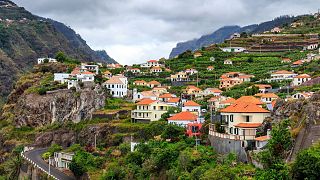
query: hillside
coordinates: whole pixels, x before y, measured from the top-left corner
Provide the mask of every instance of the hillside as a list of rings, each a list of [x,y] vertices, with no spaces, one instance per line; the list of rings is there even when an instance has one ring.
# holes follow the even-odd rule
[[[291,23],[295,18],[296,17],[283,16],[281,17],[273,19],[275,20],[265,22],[258,24],[249,25],[244,27],[236,26],[227,26],[223,27],[212,33],[190,41],[178,43],[176,47],[172,49],[172,51],[170,54],[169,58],[172,58],[186,51],[187,50],[191,50],[193,51],[212,44],[220,43],[225,42],[223,41],[227,39],[234,33],[239,33],[243,32],[252,33],[260,33],[271,29],[278,26],[282,26],[282,25]]]
[[[84,61],[95,61],[108,63],[112,63],[116,62],[105,53],[97,52],[91,49],[86,43],[75,31],[61,23],[51,20],[42,18],[34,15],[10,1],[6,0],[1,0],[0,3],[0,66],[0,97],[2,97],[0,101],[0,107],[3,102],[5,97],[10,93],[13,84],[17,78],[18,74],[30,68],[35,64],[38,57],[54,57],[58,51],[62,51],[69,56]]]

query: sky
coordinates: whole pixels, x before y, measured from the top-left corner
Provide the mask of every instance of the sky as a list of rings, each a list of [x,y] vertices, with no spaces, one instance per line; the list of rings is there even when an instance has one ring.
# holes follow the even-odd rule
[[[109,55],[120,63],[125,64],[142,63],[150,59],[158,59],[162,57],[168,58],[172,48],[179,42],[193,39],[212,32],[221,27],[227,25],[238,25],[242,26],[261,22],[271,20],[281,15],[297,15],[317,12],[320,7],[320,0],[12,0],[17,4],[24,7],[34,14],[59,21],[69,26],[82,36],[89,46],[95,50],[106,50]]]

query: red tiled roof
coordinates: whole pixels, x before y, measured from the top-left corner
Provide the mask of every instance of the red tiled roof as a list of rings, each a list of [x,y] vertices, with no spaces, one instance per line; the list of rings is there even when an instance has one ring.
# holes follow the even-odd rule
[[[258,106],[258,105],[250,103],[246,103],[240,102],[229,106],[225,108],[220,110],[220,112],[229,113],[269,113],[269,111]]]
[[[94,73],[87,71],[83,72],[80,74],[93,75],[94,75]]]
[[[177,121],[182,120],[180,121],[184,120],[188,120],[195,121],[197,120],[197,116],[194,114],[190,112],[181,112],[167,119],[169,120],[173,120]]]
[[[293,78],[310,78],[311,76],[307,74],[302,74],[300,75],[299,75]]]
[[[159,82],[154,80],[155,81],[151,81],[147,83],[149,84],[160,85],[160,83]]]
[[[178,103],[180,100],[180,98],[171,98],[167,101],[170,103]]]
[[[160,95],[159,99],[160,98],[170,98],[175,97],[173,95],[169,93],[167,93]]]
[[[254,139],[257,141],[265,141],[270,139],[270,137],[268,136],[261,136]]]
[[[271,73],[274,74],[294,74],[294,73],[289,71],[283,70],[279,71],[278,71]]]
[[[188,101],[184,103],[184,106],[201,106],[199,104],[193,101]]]
[[[159,62],[156,60],[148,60],[150,61],[146,61],[149,62]]]
[[[267,84],[256,84],[255,86],[259,88],[260,89],[272,88],[272,86]]]
[[[107,79],[106,84],[125,84],[120,80],[120,76],[115,76],[111,77],[108,81]]]
[[[261,126],[263,124],[261,123],[240,123],[236,125],[235,126],[235,127],[246,128],[257,128]]]
[[[228,99],[220,102],[220,104],[234,104],[236,100],[233,98],[228,98]]]
[[[153,103],[157,101],[155,100],[147,99],[143,99],[137,103],[135,104],[140,105],[148,105]]]
[[[262,94],[262,96],[260,97],[265,98],[278,98],[280,97],[273,93],[265,93],[267,94]]]
[[[299,60],[292,63],[294,65],[301,65],[305,62],[301,60]]]
[[[146,81],[142,80],[137,80],[133,82],[136,84],[141,83],[146,83]]]
[[[262,105],[263,103],[262,101],[258,99],[253,96],[243,96],[241,97],[234,102],[237,103],[250,103],[258,105]]]

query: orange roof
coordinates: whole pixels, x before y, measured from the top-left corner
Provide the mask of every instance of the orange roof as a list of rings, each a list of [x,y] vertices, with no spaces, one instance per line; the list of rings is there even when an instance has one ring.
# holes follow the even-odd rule
[[[220,112],[229,113],[269,113],[269,111],[262,108],[255,104],[250,103],[246,103],[240,102],[229,106],[225,108],[220,110]]]
[[[300,75],[299,75],[293,78],[310,78],[311,76],[307,74],[302,74]]]
[[[263,103],[262,101],[257,98],[256,98],[253,96],[243,96],[241,97],[234,102],[237,103],[241,103],[239,102],[244,103],[250,103],[258,105],[262,105]]]
[[[240,123],[236,125],[235,126],[235,127],[246,128],[257,128],[261,126],[263,124],[261,123]]]
[[[271,73],[274,74],[294,74],[294,73],[289,71],[283,70],[279,71],[278,71]]]
[[[201,106],[199,104],[193,101],[188,101],[184,103],[184,106]]]
[[[198,91],[202,90],[201,89],[195,86],[191,85],[189,85],[189,87],[188,85],[186,89],[190,89]]]
[[[181,120],[186,120],[195,121],[197,120],[197,116],[194,114],[190,112],[181,112],[167,119],[170,120],[176,120],[174,121]]]
[[[150,69],[152,70],[162,70],[162,68],[157,66],[155,66]]]
[[[103,73],[106,74],[113,74],[109,71],[107,70]]]
[[[176,103],[180,102],[180,98],[171,98],[167,101],[170,103]]]
[[[253,96],[257,97],[262,97],[264,93],[258,93]]]
[[[137,80],[133,82],[136,84],[141,83],[148,83],[146,81],[142,80]]]
[[[81,68],[77,67],[76,68],[75,67],[71,73],[73,75],[80,74],[80,69]]]
[[[260,89],[272,88],[272,86],[267,84],[256,84],[255,86],[259,88]]]
[[[267,94],[262,94],[262,96],[260,97],[265,98],[278,98],[280,97],[273,93],[265,93]]]
[[[153,103],[157,101],[149,99],[148,99],[143,99],[137,103],[135,104],[140,105],[148,105]]]
[[[208,88],[208,90],[214,93],[222,93],[224,91],[219,90],[221,89],[213,88]]]
[[[150,61],[146,61],[149,62],[159,62],[156,60],[148,60]]]
[[[93,75],[94,75],[94,73],[87,71],[83,72],[80,74]]]
[[[159,82],[154,80],[155,81],[151,81],[147,83],[149,84],[160,85],[160,83]]]
[[[207,69],[213,69],[215,67],[212,66],[208,66]]]
[[[282,61],[287,62],[291,62],[291,59],[289,58],[282,58]]]
[[[159,98],[170,98],[175,97],[173,95],[169,93],[164,93],[166,94],[162,94]]]
[[[303,60],[299,60],[292,63],[294,65],[301,65],[305,62]]]
[[[270,139],[270,137],[268,136],[261,136],[254,139],[257,141],[265,141]]]
[[[220,102],[220,104],[234,104],[236,100],[233,98],[228,98],[228,99]]]
[[[120,77],[118,76],[115,76],[111,77],[108,81],[107,79],[106,84],[124,84],[120,79]]]

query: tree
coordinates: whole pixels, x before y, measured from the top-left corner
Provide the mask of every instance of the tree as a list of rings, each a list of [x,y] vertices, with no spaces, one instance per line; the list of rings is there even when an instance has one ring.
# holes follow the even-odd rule
[[[77,178],[81,177],[83,174],[87,172],[87,170],[83,164],[82,163],[78,163],[74,158],[69,165],[69,168]]]
[[[67,60],[67,56],[62,52],[60,51],[56,54],[55,58],[58,62],[62,62],[62,63]]]
[[[248,36],[247,32],[242,32],[240,35],[241,38],[247,38]]]
[[[185,131],[185,129],[181,127],[175,125],[169,124],[170,125],[166,126],[161,136],[164,139],[175,139],[179,137],[180,135],[184,135]]]

